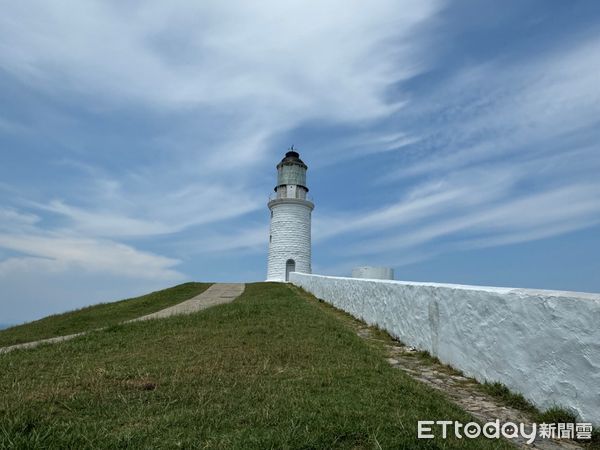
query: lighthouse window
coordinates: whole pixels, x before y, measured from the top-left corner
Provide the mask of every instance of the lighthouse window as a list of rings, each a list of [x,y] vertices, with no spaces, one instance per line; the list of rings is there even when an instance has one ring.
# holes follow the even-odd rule
[[[272,235],[270,235],[269,240],[270,238],[270,242],[272,242]]]

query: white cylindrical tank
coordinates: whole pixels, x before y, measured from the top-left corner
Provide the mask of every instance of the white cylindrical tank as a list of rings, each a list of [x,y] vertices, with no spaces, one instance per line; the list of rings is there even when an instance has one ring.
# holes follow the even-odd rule
[[[352,278],[374,279],[389,280],[394,280],[394,272],[392,268],[385,267],[381,267],[361,266],[362,267],[357,267],[352,270]]]
[[[311,213],[314,207],[313,203],[307,200],[306,173],[307,167],[299,157],[298,153],[291,149],[277,166],[278,172],[278,182],[275,188],[276,198],[268,202],[268,206],[271,212],[267,281],[288,281],[290,272],[311,273]]]

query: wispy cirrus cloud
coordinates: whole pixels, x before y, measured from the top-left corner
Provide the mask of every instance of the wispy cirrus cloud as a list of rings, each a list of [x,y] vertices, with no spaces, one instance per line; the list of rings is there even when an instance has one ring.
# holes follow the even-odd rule
[[[402,249],[414,248],[437,241],[441,238],[453,237],[458,240],[448,247],[448,242],[440,243],[440,249],[446,251],[450,249],[486,247],[539,239],[591,226],[600,223],[600,205],[597,200],[600,193],[600,187],[587,184],[581,184],[524,196],[515,200],[506,200],[488,205],[476,210],[435,220],[429,220],[418,228],[407,230],[384,238],[367,240],[354,247],[353,252],[381,254]]]
[[[408,1],[400,7],[394,2],[383,0],[372,3],[367,11],[361,5],[338,2],[307,4],[303,2],[266,2],[252,5],[211,2],[201,4],[153,2],[134,8],[115,3],[91,1],[73,6],[67,2],[10,5],[0,20],[0,40],[12,44],[0,46],[0,65],[5,71],[44,95],[82,99],[94,112],[115,110],[127,104],[178,116],[187,111],[186,123],[195,123],[195,129],[175,127],[178,135],[168,132],[152,137],[153,143],[169,151],[169,164],[157,164],[142,157],[142,163],[130,164],[124,174],[118,169],[119,194],[106,199],[101,192],[88,200],[94,207],[73,205],[70,198],[41,198],[38,203],[50,203],[46,208],[83,224],[113,222],[115,227],[138,228],[141,234],[170,230],[151,217],[147,227],[139,223],[140,217],[123,217],[115,205],[129,200],[128,215],[132,205],[168,198],[157,210],[174,209],[174,205],[201,204],[205,214],[191,208],[187,215],[217,220],[246,213],[253,196],[260,195],[242,170],[265,162],[264,156],[272,150],[268,141],[306,121],[357,122],[384,116],[397,108],[399,101],[388,96],[388,87],[421,71],[426,63],[416,50],[415,29],[438,11],[437,1]],[[98,160],[88,150],[81,164],[94,168],[93,178],[78,189],[90,191],[87,185],[98,179]],[[128,154],[126,149],[108,150],[108,155]],[[182,228],[195,222],[187,217],[178,221]],[[399,134],[392,141],[384,140],[383,146],[398,145]],[[82,155],[76,149],[72,161]]]
[[[554,154],[566,154],[594,141],[600,102],[600,94],[596,88],[596,74],[600,68],[598,60],[589,56],[600,52],[600,35],[585,35],[536,55],[512,59],[504,58],[465,68],[415,103],[411,109],[421,120],[434,119],[435,126],[416,132],[424,145],[417,147],[415,157],[405,166],[390,170],[386,177],[389,182],[396,176],[432,175],[501,158],[541,159]],[[591,156],[596,148],[588,148]]]
[[[107,101],[135,100],[161,107],[199,105],[231,111],[231,102],[257,113],[254,118],[267,117],[296,123],[304,118],[324,117],[328,120],[354,120],[389,113],[389,106],[384,94],[389,83],[407,78],[422,70],[420,57],[413,46],[402,46],[401,41],[409,38],[413,28],[437,12],[438,6],[434,1],[408,1],[399,7],[394,1],[374,1],[367,10],[358,4],[338,1],[321,3],[267,1],[255,4],[211,2],[199,4],[180,1],[167,5],[160,2],[149,2],[141,7],[130,7],[114,2],[90,1],[76,5],[61,1],[50,4],[39,1],[35,6],[11,4],[1,20],[3,41],[13,43],[2,47],[2,66],[28,83],[39,88],[96,95],[108,95]],[[403,68],[398,66],[393,60],[404,62]]]
[[[404,132],[414,140],[397,164],[391,166],[372,182],[376,190],[398,189],[400,193],[412,184],[411,188],[395,202],[376,209],[366,209],[353,216],[342,214],[324,219],[317,226],[317,236],[323,238],[355,233],[361,237],[347,247],[346,254],[393,262],[394,254],[434,255],[464,249],[497,246],[546,238],[597,225],[600,221],[600,183],[596,175],[600,167],[597,139],[600,113],[600,93],[595,87],[599,61],[588,56],[600,50],[600,35],[583,35],[580,39],[526,59],[503,59],[460,70],[449,80],[422,96],[414,98],[411,107],[398,114],[408,125]]]

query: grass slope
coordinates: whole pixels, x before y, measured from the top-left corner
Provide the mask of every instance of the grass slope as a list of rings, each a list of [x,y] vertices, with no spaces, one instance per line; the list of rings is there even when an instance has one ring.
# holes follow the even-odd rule
[[[187,316],[115,326],[62,344],[9,353],[0,357],[0,448],[245,448],[510,448],[507,443],[484,440],[416,440],[416,420],[471,420],[469,416],[438,393],[387,365],[382,347],[360,339],[336,312],[307,295],[282,283],[248,284],[243,295],[233,302]]]
[[[85,331],[112,325],[166,308],[198,295],[209,287],[211,283],[200,283],[190,282],[138,297],[110,303],[102,303],[66,313],[51,316],[32,322],[10,328],[0,331],[0,347],[6,346]]]

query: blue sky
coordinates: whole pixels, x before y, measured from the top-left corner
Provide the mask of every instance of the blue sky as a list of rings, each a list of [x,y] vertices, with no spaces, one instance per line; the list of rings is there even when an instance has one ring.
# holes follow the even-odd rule
[[[316,205],[313,216],[313,271],[344,276],[356,265],[389,265],[401,279],[600,292],[600,22],[599,1],[461,1],[457,2],[377,0],[370,2],[327,1],[201,2],[33,1],[4,3],[0,23],[0,323],[16,323],[88,304],[135,295],[188,280],[245,281],[265,279],[269,216],[266,203],[275,181],[275,165],[292,143],[309,166],[308,180]]]

